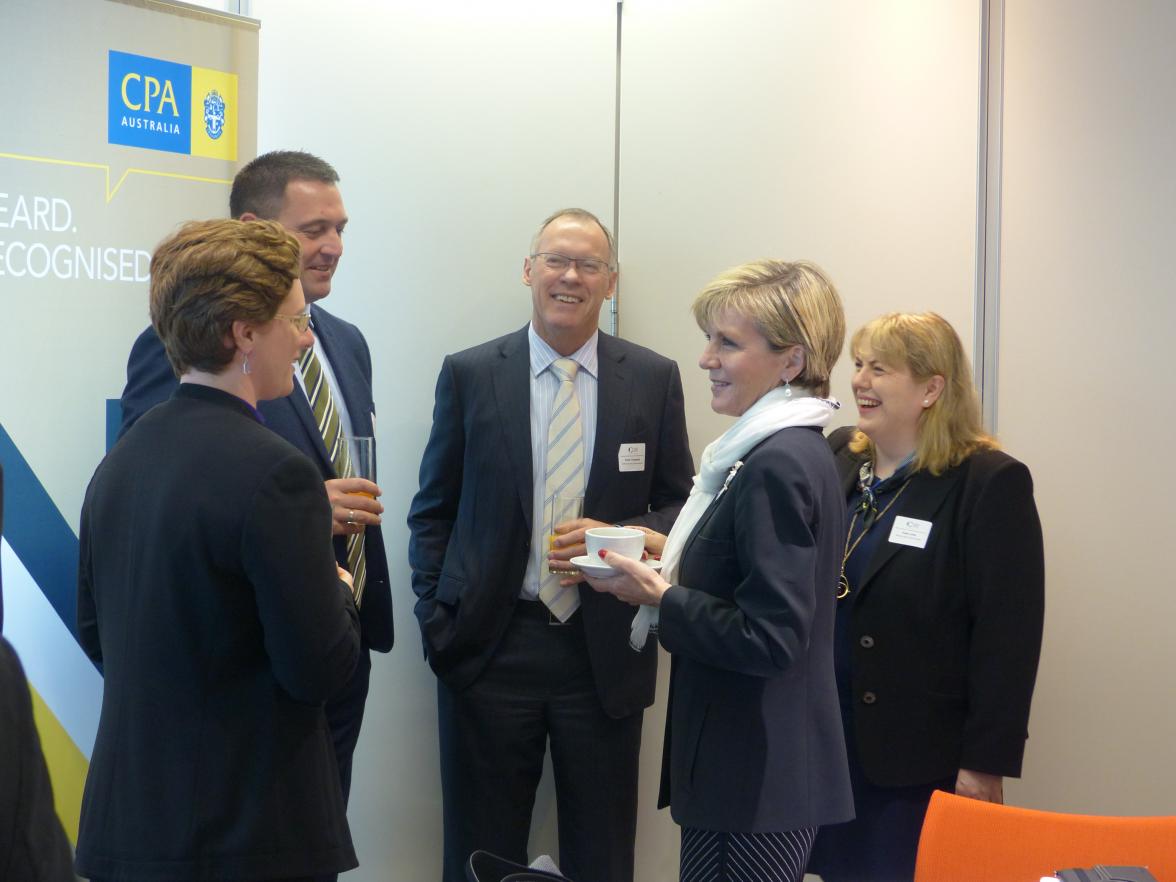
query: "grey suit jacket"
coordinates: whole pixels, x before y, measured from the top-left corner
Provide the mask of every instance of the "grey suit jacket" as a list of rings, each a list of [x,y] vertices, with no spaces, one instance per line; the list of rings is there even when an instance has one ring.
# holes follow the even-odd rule
[[[421,465],[419,490],[411,504],[409,561],[426,654],[435,672],[453,689],[462,689],[478,676],[492,656],[508,624],[519,595],[530,550],[533,517],[528,338],[526,328],[444,359],[437,385],[433,425]],[[593,459],[585,492],[585,516],[603,521],[641,524],[667,532],[690,490],[693,467],[686,433],[680,377],[675,363],[647,349],[602,333],[599,339],[598,412]],[[596,687],[605,711],[617,718],[652,704],[657,654],[652,642],[639,654],[627,646],[633,608],[581,584],[581,610]],[[619,472],[618,453],[621,443],[646,444],[645,470]]]

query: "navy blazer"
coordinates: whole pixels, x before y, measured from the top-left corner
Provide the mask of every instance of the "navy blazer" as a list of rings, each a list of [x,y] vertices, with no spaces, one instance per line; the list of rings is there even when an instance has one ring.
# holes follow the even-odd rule
[[[76,858],[82,876],[116,879],[276,878],[337,872],[356,866],[323,702],[348,682],[360,656],[359,625],[350,590],[340,581],[327,543],[332,515],[318,471],[300,451],[260,425],[246,403],[211,387],[187,384],[138,423],[101,462],[87,488],[79,534],[78,633],[83,650],[105,669],[102,711],[83,798]]]
[[[1029,469],[1001,451],[980,451],[938,476],[916,471],[895,507],[896,514],[932,523],[925,549],[880,540],[869,562],[861,585],[844,601],[851,603],[853,722],[859,760],[868,778],[879,786],[920,785],[955,776],[961,768],[1002,776],[1020,776],[1042,636],[1044,608],[1044,558],[1041,527],[1034,501]],[[846,427],[829,436],[842,481],[843,501],[855,488],[863,456],[848,449],[855,430]]]
[[[374,436],[374,409],[371,360],[365,338],[356,326],[332,315],[315,303],[311,307],[316,343],[326,354],[342,394],[356,436]],[[145,328],[133,345],[127,365],[127,384],[121,397],[122,417],[119,438],[149,409],[168,399],[178,384],[162,344],[152,327]],[[381,527],[368,527],[365,533],[367,578],[360,615],[364,646],[385,653],[392,648],[394,636],[389,572]],[[296,381],[293,392],[284,398],[258,403],[268,427],[309,457],[316,465],[324,481],[337,477],[303,390]],[[347,567],[346,537],[336,536],[334,540],[336,559],[341,566]]]
[[[834,604],[845,529],[845,506],[827,443],[818,428],[792,427],[776,432],[744,456],[744,465],[703,514],[683,550],[677,583],[662,596],[659,641],[673,655],[659,806],[669,805],[678,825],[725,832],[780,832],[845,821],[854,814],[833,665]]]
[[[419,490],[411,503],[409,560],[426,654],[435,672],[451,689],[462,690],[482,672],[507,628],[521,589],[531,545],[533,509],[533,480],[530,429],[530,353],[526,326],[519,331],[445,358],[437,384],[432,430],[421,462]],[[601,333],[599,337],[598,411],[593,458],[585,491],[585,516],[609,523],[626,521],[667,532],[689,492],[694,467],[687,440],[680,375],[674,362],[635,344]],[[641,710],[653,702],[656,671],[656,647],[651,641],[640,654],[627,645],[634,608],[580,583],[581,609],[595,685],[605,711],[616,719]],[[618,453],[622,443],[645,443],[646,459],[643,471],[619,472]]]

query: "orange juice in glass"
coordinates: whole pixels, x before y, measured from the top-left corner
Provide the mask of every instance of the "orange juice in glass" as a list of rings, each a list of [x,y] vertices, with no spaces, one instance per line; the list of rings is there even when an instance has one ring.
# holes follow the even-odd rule
[[[348,448],[351,464],[352,476],[366,479],[377,484],[376,451],[375,438],[370,436],[357,436],[348,439]],[[374,494],[358,491],[354,494],[374,498]]]

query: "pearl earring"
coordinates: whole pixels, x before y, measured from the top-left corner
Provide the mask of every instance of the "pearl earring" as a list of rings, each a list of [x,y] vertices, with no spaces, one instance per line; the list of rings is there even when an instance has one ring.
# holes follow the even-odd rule
[[[787,400],[791,400],[793,393],[789,381],[785,378],[784,385],[784,398]]]

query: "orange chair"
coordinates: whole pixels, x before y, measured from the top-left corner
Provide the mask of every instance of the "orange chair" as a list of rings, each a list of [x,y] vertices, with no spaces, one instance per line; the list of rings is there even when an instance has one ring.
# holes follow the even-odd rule
[[[1176,817],[1110,817],[1056,813],[994,804],[936,791],[932,797],[921,834],[914,882],[1036,882],[1060,869],[1087,868],[1097,865],[1146,866],[1159,882],[1176,882]]]

